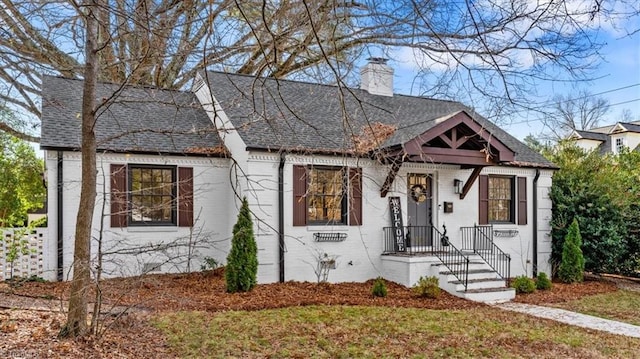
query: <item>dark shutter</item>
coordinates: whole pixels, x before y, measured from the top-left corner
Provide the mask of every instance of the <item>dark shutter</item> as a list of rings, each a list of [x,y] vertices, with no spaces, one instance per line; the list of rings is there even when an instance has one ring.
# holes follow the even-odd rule
[[[488,176],[484,175],[480,175],[478,179],[479,181],[479,225],[485,225],[489,223],[488,217],[489,211],[489,193]]]
[[[293,226],[305,226],[307,221],[307,207],[306,203],[307,181],[307,172],[305,166],[293,166]]]
[[[125,227],[127,226],[128,209],[127,206],[127,169],[126,165],[112,164],[110,166],[111,188],[111,207],[110,220],[112,228]]]
[[[525,177],[517,177],[517,225],[527,225],[527,183]]]
[[[185,167],[180,167],[178,170],[178,226],[183,227],[189,227],[193,226],[193,168]]]
[[[349,224],[353,226],[358,226],[362,225],[362,168],[350,168],[349,171],[350,197],[349,200]]]

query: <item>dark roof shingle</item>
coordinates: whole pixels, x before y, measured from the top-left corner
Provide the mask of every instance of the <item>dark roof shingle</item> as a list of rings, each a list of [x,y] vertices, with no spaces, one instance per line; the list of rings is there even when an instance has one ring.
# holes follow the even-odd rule
[[[595,140],[602,141],[606,141],[608,136],[607,134],[595,132],[585,131],[580,130],[576,130],[574,131],[584,139]]]
[[[150,87],[142,87],[128,86],[110,101],[108,106],[99,109],[95,130],[98,143],[98,149],[102,151],[176,154],[194,153],[205,154],[205,149],[219,148],[220,140],[211,121],[193,93],[159,89]],[[43,76],[42,87],[42,114],[41,147],[52,149],[79,149],[81,141],[81,114],[83,81],[49,76]],[[98,83],[96,98],[98,103],[105,101],[121,88],[116,84]]]
[[[369,94],[364,90],[308,83],[215,72],[200,73],[208,82],[213,94],[249,148],[276,150],[281,149],[344,153],[354,148],[353,136],[361,135],[367,126],[377,123],[395,126],[397,130],[380,145],[386,147],[402,144],[435,126],[438,119],[461,111],[465,111],[508,147],[516,153],[515,164],[526,166],[555,167],[553,164],[518,140],[461,103],[448,101],[401,95],[390,97]]]

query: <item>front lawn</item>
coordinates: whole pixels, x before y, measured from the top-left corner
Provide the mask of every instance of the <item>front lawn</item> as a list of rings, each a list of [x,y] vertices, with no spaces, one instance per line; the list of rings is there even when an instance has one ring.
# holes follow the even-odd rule
[[[463,300],[443,292],[439,299],[419,298],[408,288],[388,281],[388,296],[382,299],[371,295],[372,282],[359,283],[322,284],[291,282],[259,285],[249,293],[226,293],[222,269],[205,273],[149,275],[138,278],[106,279],[101,285],[105,311],[115,306],[132,306],[129,316],[104,315],[105,323],[110,329],[98,340],[58,340],[57,333],[66,316],[56,311],[67,304],[59,302],[68,298],[69,282],[46,283],[28,282],[15,286],[0,283],[0,306],[24,308],[40,307],[54,311],[28,310],[0,310],[0,356],[74,358],[95,357],[112,358],[225,357],[392,357],[579,358],[607,358],[638,357],[640,340],[572,327]],[[614,295],[619,292],[614,284],[601,281],[588,281],[571,285],[555,284],[552,290],[517,296],[516,301],[542,305],[574,301],[583,297],[611,294],[613,299],[603,300],[604,309],[621,300]]]
[[[168,342],[178,356],[190,358],[263,357],[326,358],[377,357],[532,358],[562,357],[567,358],[591,358],[632,357],[640,352],[640,340],[591,331],[489,307],[481,307],[459,310],[443,310],[356,306],[308,306],[254,311],[202,312],[177,312],[158,315],[153,324],[165,333]]]

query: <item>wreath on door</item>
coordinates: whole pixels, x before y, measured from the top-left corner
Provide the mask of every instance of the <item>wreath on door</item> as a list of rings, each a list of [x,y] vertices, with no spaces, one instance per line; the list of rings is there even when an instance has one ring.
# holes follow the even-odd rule
[[[426,200],[427,196],[426,189],[424,185],[422,184],[416,184],[412,186],[411,185],[410,194],[411,198],[416,202],[423,202]]]

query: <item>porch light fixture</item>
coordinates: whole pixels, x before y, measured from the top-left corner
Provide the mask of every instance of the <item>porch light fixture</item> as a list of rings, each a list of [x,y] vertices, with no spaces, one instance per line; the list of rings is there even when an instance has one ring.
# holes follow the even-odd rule
[[[454,193],[457,194],[461,194],[463,191],[463,181],[456,179],[454,179]]]

